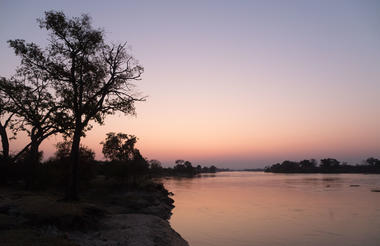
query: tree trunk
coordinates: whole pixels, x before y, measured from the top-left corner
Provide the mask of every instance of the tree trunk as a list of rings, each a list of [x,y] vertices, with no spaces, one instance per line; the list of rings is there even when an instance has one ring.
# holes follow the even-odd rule
[[[75,201],[79,200],[78,193],[78,177],[79,157],[79,153],[80,141],[82,130],[82,128],[77,126],[74,132],[72,146],[71,145],[70,162],[69,166],[70,164],[68,179],[68,184],[66,190],[65,200],[71,201]]]
[[[9,142],[6,130],[4,126],[0,123],[0,133],[2,145],[2,156],[0,156],[0,182],[1,184],[5,184],[7,183],[8,175],[9,155]]]
[[[4,126],[0,123],[0,133],[2,145],[2,156],[4,160],[8,160],[9,158],[9,142],[6,130]]]
[[[31,145],[29,153],[29,160],[24,160],[31,163],[24,163],[27,165],[27,169],[29,169],[29,173],[27,173],[26,182],[26,188],[28,189],[32,188],[35,183],[35,181],[37,174],[37,170],[39,163],[39,147],[40,143],[37,139],[36,137],[32,137],[31,140]]]

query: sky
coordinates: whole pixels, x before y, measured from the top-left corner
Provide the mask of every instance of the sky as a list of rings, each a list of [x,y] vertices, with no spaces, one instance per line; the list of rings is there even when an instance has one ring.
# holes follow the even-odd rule
[[[95,126],[81,142],[94,150],[98,159],[103,159],[100,142],[105,139],[106,132],[122,132],[135,135],[139,138],[138,147],[143,155],[149,159],[158,159],[166,166],[173,165],[176,159],[186,159],[196,164],[235,168],[250,168],[263,167],[279,161],[331,157],[351,163],[359,162],[370,156],[380,157],[380,2],[363,0],[293,1],[130,1],[54,1],[50,0],[20,1],[0,0],[0,76],[10,77],[20,61],[7,45],[6,40],[20,38],[45,46],[47,42],[47,33],[39,28],[35,18],[43,17],[46,10],[62,10],[69,18],[86,12],[92,17],[94,26],[104,28],[107,42],[121,43],[127,41],[131,53],[145,69],[142,80],[136,82],[136,89],[147,98],[146,102],[137,103],[137,116],[116,115],[108,117],[103,126]],[[61,137],[56,136],[43,143],[42,149],[46,158],[54,154],[55,144]],[[22,135],[10,143],[13,151],[21,148],[28,139]]]

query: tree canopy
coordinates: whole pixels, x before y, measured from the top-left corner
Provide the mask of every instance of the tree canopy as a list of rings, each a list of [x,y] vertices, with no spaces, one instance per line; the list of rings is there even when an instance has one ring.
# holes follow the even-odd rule
[[[104,145],[103,146],[102,151],[105,157],[110,160],[117,161],[125,161],[134,160],[139,153],[135,146],[137,140],[136,136],[122,133],[117,133],[111,132],[107,134],[106,141],[100,143]]]
[[[59,129],[71,138],[70,163],[70,174],[66,196],[67,200],[77,200],[77,174],[80,151],[80,140],[91,127],[93,122],[104,123],[105,116],[119,112],[126,114],[135,114],[135,102],[145,100],[135,92],[133,81],[139,80],[143,72],[143,68],[127,51],[126,44],[107,44],[103,30],[92,27],[91,19],[87,14],[79,17],[68,18],[62,11],[48,11],[43,18],[38,20],[39,26],[47,31],[49,36],[47,47],[43,48],[34,43],[28,43],[21,39],[9,40],[9,44],[21,59],[21,65],[17,72],[18,78],[9,80],[5,83],[6,93],[24,101],[13,100],[16,106],[15,113],[24,119],[31,128],[30,136],[38,137],[42,141],[46,137]],[[51,126],[49,122],[53,122],[54,127],[47,131],[47,125]],[[39,108],[36,113],[25,113]]]

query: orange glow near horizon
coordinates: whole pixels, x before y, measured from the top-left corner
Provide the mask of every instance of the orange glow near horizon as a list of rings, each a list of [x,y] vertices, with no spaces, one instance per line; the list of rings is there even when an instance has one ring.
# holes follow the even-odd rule
[[[222,167],[240,168],[259,167],[286,159],[322,158],[329,157],[356,163],[370,156],[380,158],[380,69],[380,33],[378,27],[378,5],[374,3],[345,2],[343,9],[341,3],[331,1],[288,4],[282,1],[275,4],[265,1],[216,4],[211,2],[152,3],[148,5],[138,2],[120,2],[114,5],[75,3],[69,0],[55,3],[36,1],[19,3],[8,1],[0,7],[0,51],[2,63],[0,76],[11,76],[19,62],[7,45],[6,39],[21,38],[45,46],[48,35],[39,29],[35,19],[49,9],[62,9],[70,16],[78,16],[82,13],[89,13],[94,21],[94,26],[104,28],[108,42],[128,42],[132,53],[145,69],[141,81],[136,81],[136,89],[148,100],[136,104],[137,117],[115,115],[107,117],[104,126],[95,126],[81,142],[95,151],[97,159],[103,159],[100,142],[104,140],[107,132],[120,132],[136,135],[139,139],[137,146],[146,158],[161,160],[166,165],[173,164],[175,159],[184,159],[204,165],[215,164]],[[54,154],[56,142],[61,139],[53,136],[41,146],[46,158]],[[23,134],[10,144],[13,151],[22,148],[28,140]]]
[[[95,151],[97,159],[103,159],[100,142],[104,140],[106,133],[112,131],[133,134],[139,138],[137,146],[141,151],[143,155],[150,159],[157,159],[173,165],[175,159],[186,159],[200,164],[216,163],[224,159],[228,161],[256,160],[257,165],[261,167],[272,163],[264,162],[266,159],[280,161],[286,159],[293,159],[329,157],[340,157],[349,156],[342,161],[349,161],[352,154],[368,153],[368,155],[376,154],[376,146],[380,146],[380,138],[375,135],[371,136],[368,131],[375,129],[376,118],[371,121],[367,121],[367,125],[360,126],[363,122],[359,120],[355,122],[353,118],[349,120],[350,124],[340,124],[340,122],[331,122],[328,117],[324,120],[315,118],[282,118],[278,121],[268,113],[266,118],[247,118],[241,121],[241,116],[223,118],[220,113],[192,119],[192,115],[183,118],[169,117],[165,120],[161,117],[156,122],[150,112],[146,113],[143,107],[149,107],[149,101],[138,106],[137,110],[140,112],[136,118],[123,116],[109,116],[104,126],[95,126],[81,142]],[[53,137],[41,147],[45,152],[45,157],[51,156],[55,150],[54,143],[60,141],[60,137]],[[363,159],[369,156],[362,155]],[[233,168],[233,164],[228,166]]]

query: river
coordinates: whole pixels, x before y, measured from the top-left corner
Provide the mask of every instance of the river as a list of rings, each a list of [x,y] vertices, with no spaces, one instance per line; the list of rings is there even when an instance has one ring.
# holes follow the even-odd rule
[[[380,175],[348,174],[277,174],[258,172],[221,172],[214,174],[205,174],[195,178],[168,178],[163,180],[165,187],[174,194],[175,206],[170,222],[173,228],[193,246],[318,246],[323,245],[346,246],[380,246],[380,192],[371,192],[375,189],[380,189]]]

